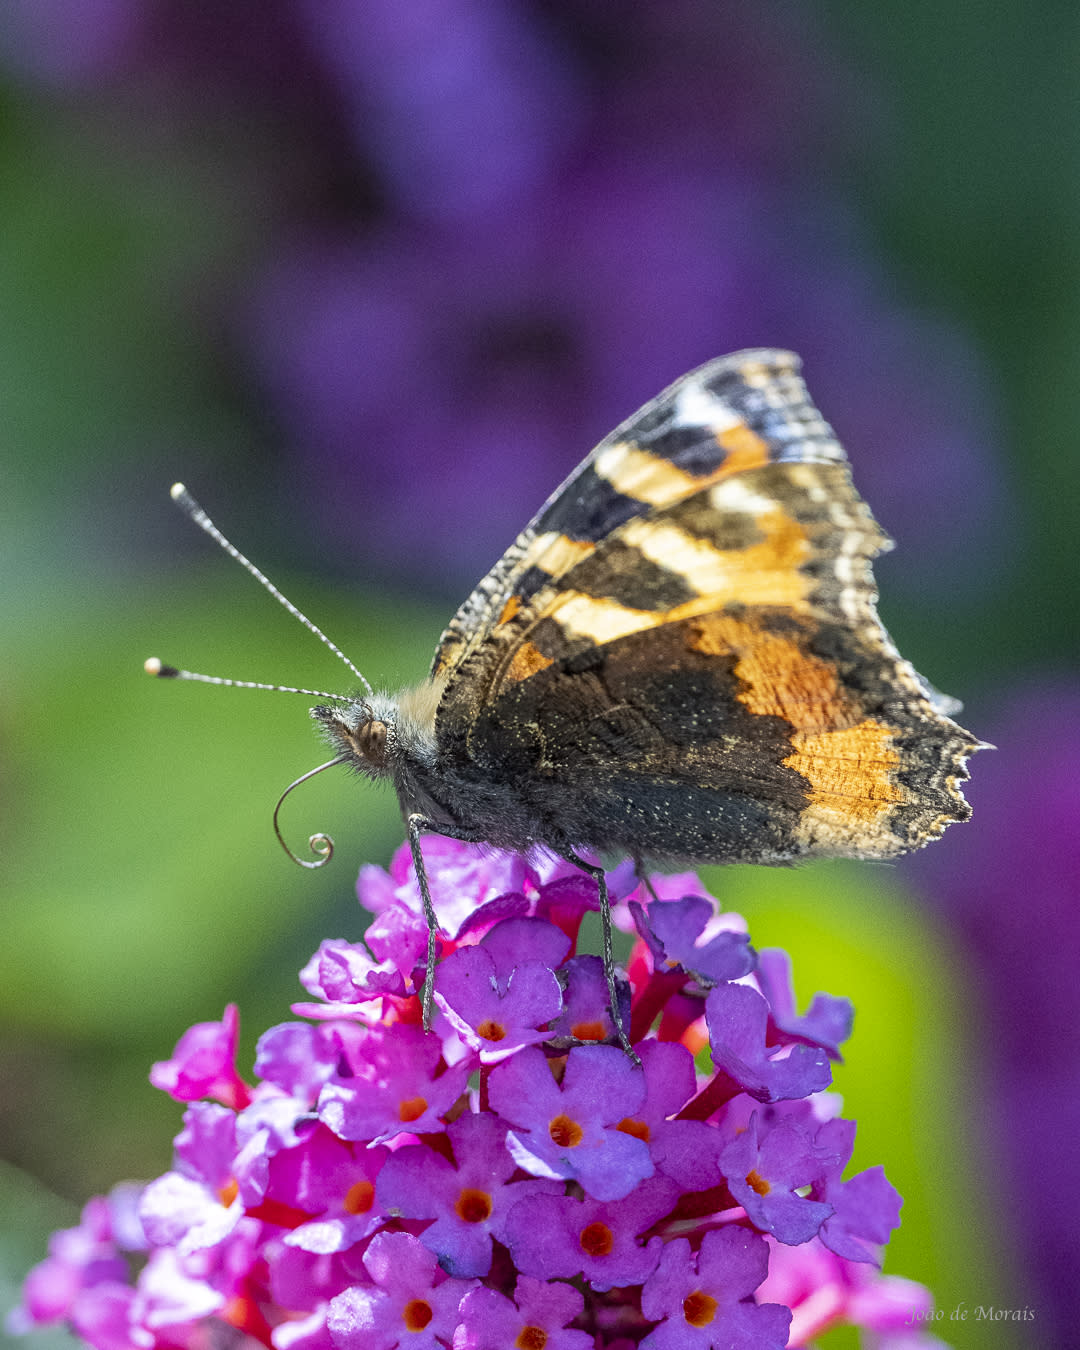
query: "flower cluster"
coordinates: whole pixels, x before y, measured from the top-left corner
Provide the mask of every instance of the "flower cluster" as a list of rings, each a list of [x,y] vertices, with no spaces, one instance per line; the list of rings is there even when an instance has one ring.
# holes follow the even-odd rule
[[[587,1350],[801,1347],[824,1328],[846,1320],[905,1347],[932,1343],[910,1329],[930,1308],[925,1289],[879,1273],[880,1250],[899,1221],[900,1198],[878,1167],[844,1178],[856,1130],[825,1091],[853,1018],[848,1001],[819,994],[800,1016],[783,951],[754,952],[741,919],[718,909],[692,874],[639,880],[629,869],[610,874],[618,925],[636,935],[620,1009],[640,1063],[618,1048],[601,960],[576,951],[580,922],[597,904],[596,883],[573,870],[430,838],[424,852],[442,927],[432,1032],[419,1024],[426,937],[415,876],[404,849],[389,870],[363,869],[360,900],[375,915],[363,944],[326,940],[300,975],[312,999],[259,1039],[253,1087],[236,1070],[237,1011],[190,1029],[151,1080],[187,1107],[172,1170],[143,1187],[127,1185],[88,1203],[78,1227],[54,1234],[49,1257],[29,1274],[12,1329],[65,1320],[95,1350],[208,1350],[222,1340],[280,1350]]]

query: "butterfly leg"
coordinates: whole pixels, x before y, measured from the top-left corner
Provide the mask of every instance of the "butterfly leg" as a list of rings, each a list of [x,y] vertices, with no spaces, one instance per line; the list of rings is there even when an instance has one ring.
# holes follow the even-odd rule
[[[604,970],[608,988],[610,1012],[621,1046],[630,1059],[640,1068],[642,1063],[630,1044],[620,1012],[612,943],[612,929],[610,901],[605,872],[602,866],[591,864],[580,858],[570,849],[561,856],[597,881],[602,929],[602,951]]]
[[[419,813],[412,813],[407,818],[407,829],[410,848],[421,896],[424,916],[428,931],[425,978],[422,993],[422,1013],[424,1031],[431,1030],[434,972],[436,961],[436,944],[438,923],[433,906],[420,842],[423,832],[436,833],[465,842],[473,843],[482,842],[481,836],[464,832],[450,833]]]
[[[659,901],[659,898],[645,867],[643,859],[635,856],[633,859],[635,876],[639,885],[644,887],[653,901]]]

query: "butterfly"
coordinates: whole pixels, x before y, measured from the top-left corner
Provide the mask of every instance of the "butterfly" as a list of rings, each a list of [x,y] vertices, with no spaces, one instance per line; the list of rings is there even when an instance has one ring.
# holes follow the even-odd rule
[[[877,615],[872,559],[890,544],[854,487],[843,448],[809,397],[794,353],[756,348],[716,359],[683,376],[615,429],[562,484],[455,613],[438,644],[427,679],[394,695],[364,690],[312,708],[338,762],[393,784],[401,805],[430,931],[425,1007],[429,1010],[436,924],[419,841],[426,831],[521,852],[545,851],[574,865],[597,881],[613,1014],[618,1025],[608,894],[600,855],[620,854],[651,862],[783,864],[816,857],[891,858],[922,846],[971,813],[960,791],[967,758],[982,744],[950,718],[959,705],[937,693],[898,653]]]

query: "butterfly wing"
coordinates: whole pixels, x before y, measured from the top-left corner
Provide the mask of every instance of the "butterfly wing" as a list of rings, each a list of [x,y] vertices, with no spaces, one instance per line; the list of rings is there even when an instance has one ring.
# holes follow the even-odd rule
[[[680,378],[607,436],[552,496],[456,613],[440,640],[430,673],[443,677],[482,643],[493,628],[508,620],[540,590],[589,556],[620,525],[671,504],[720,479],[772,461],[799,460],[843,462],[845,453],[807,394],[796,354],[774,349],[753,349],[716,359]]]
[[[705,861],[779,861],[814,855],[888,857],[917,847],[969,813],[958,786],[976,741],[944,715],[940,700],[895,649],[878,618],[871,560],[888,542],[852,485],[842,450],[804,392],[791,356],[769,352],[728,358],[682,380],[641,414],[608,438],[524,534],[506,571],[492,586],[484,630],[461,648],[435,724],[442,754],[478,780],[512,783],[528,801],[544,842]],[[582,545],[575,561],[547,572],[536,541],[555,532]],[[705,431],[717,447],[731,407],[738,415],[740,447],[720,452],[707,448]]]

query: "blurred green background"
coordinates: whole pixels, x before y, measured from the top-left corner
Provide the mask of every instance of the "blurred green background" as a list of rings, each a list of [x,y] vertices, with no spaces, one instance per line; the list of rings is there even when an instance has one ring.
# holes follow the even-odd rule
[[[708,4],[501,3],[403,7],[343,3],[215,6],[19,0],[0,11],[0,895],[0,1277],[8,1303],[48,1232],[97,1190],[165,1170],[181,1112],[145,1079],[187,1026],[240,1003],[245,1053],[300,993],[294,974],[324,936],[357,936],[354,876],[362,861],[387,862],[402,833],[387,795],[326,774],[284,808],[289,839],[325,828],[339,844],[331,867],[305,874],[285,860],[269,828],[276,794],[321,757],[301,699],[152,682],[140,670],[146,655],[238,678],[340,688],[337,664],[174,510],[167,488],[182,477],[226,531],[379,684],[418,678],[448,614],[551,488],[607,429],[691,364],[750,343],[797,346],[812,391],[849,446],[857,480],[900,547],[879,565],[883,613],[901,648],[935,683],[966,700],[965,723],[1002,749],[973,763],[976,822],[951,831],[924,866],[730,870],[711,877],[726,906],[747,913],[755,943],[791,950],[801,1001],[821,988],[856,1000],[856,1034],[836,1084],[859,1127],[855,1166],[882,1163],[907,1201],[886,1269],[930,1284],[946,1317],[959,1303],[1036,1308],[1036,1327],[945,1323],[938,1334],[957,1347],[1066,1344],[1050,1335],[1080,1241],[1072,1218],[1079,1073],[1076,1039],[1067,977],[1075,960],[1077,647],[1077,368],[1080,349],[1080,15],[1066,4]]]

